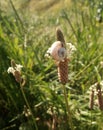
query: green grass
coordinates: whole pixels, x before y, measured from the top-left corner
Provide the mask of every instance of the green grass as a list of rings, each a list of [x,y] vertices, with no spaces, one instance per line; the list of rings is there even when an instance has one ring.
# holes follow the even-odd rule
[[[101,0],[97,1],[95,0],[91,1],[87,0],[85,2],[82,0],[64,1],[60,0],[56,1],[51,1],[44,4],[43,1],[35,2],[37,1],[19,1],[12,3],[12,1],[8,1],[9,3],[8,5],[6,0],[1,9],[0,18],[0,83],[0,130],[14,130],[18,129],[23,130],[54,130],[53,127],[57,130],[70,130],[70,125],[67,120],[65,101],[65,98],[63,94],[62,85],[58,81],[57,73],[57,69],[52,59],[46,59],[45,54],[47,50],[56,39],[55,30],[58,26],[62,29],[66,42],[70,42],[76,47],[77,51],[73,55],[69,63],[69,81],[66,85],[67,92],[69,105],[70,109],[70,114],[72,121],[73,127],[77,130],[102,130],[103,123],[102,110],[99,109],[98,104],[98,98],[95,91],[94,101],[95,101],[93,110],[89,109],[90,94],[91,90],[90,89],[93,84],[102,82],[103,76],[103,66],[101,66],[100,62],[103,61],[103,40],[102,36],[103,30],[103,25],[102,21],[96,21],[97,12],[98,8],[102,8],[101,15],[103,18],[103,9],[101,5]],[[7,70],[11,65],[11,60],[14,59],[17,64],[23,64],[22,75],[26,82],[22,88],[16,81],[12,74],[8,74]],[[31,9],[31,5],[37,6]],[[9,9],[7,14],[5,8]],[[27,112],[29,108],[30,113]],[[103,87],[101,84],[101,90]]]

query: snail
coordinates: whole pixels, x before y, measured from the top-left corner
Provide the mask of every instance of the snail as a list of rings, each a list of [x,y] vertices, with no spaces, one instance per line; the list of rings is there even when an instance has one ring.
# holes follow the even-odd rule
[[[56,41],[56,43],[55,41],[49,49],[48,52],[55,61],[58,62],[65,60],[64,59],[67,55],[66,49],[63,47],[63,43],[60,41]]]

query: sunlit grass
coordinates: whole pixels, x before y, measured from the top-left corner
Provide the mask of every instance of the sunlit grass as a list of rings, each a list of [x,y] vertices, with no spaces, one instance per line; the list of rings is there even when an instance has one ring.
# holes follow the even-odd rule
[[[6,2],[5,5],[0,15],[0,75],[0,110],[1,114],[0,119],[0,129],[6,130],[17,129],[24,130],[22,129],[35,130],[35,129],[42,130],[67,130],[71,127],[67,123],[65,100],[65,98],[63,95],[63,90],[61,84],[58,82],[56,65],[55,67],[53,60],[45,58],[45,54],[48,49],[55,40],[55,29],[59,26],[62,30],[65,38],[67,42],[71,42],[76,47],[76,51],[71,58],[68,66],[69,70],[68,77],[69,75],[69,81],[66,85],[67,98],[68,100],[71,113],[72,122],[75,130],[101,130],[103,125],[102,110],[99,109],[98,102],[97,90],[95,90],[95,94],[93,110],[90,110],[89,106],[91,87],[95,83],[102,83],[103,78],[103,65],[101,64],[103,61],[103,42],[102,33],[103,31],[102,22],[96,20],[97,12],[99,5],[102,1],[98,1],[94,0],[94,3],[87,0],[84,2],[81,0],[78,3],[76,0],[70,1],[65,0],[51,1],[46,3],[42,0],[38,2],[34,1],[28,1],[24,4],[20,1],[9,1],[9,8],[14,13],[8,12],[9,16],[3,11],[7,6]],[[8,74],[7,70],[11,65],[11,60],[14,59],[17,64],[21,64],[23,66],[22,71],[22,76],[25,80],[25,85],[21,88],[20,84],[16,82],[15,78],[12,74]],[[21,10],[24,5],[31,9],[30,10],[26,9]],[[103,10],[101,14],[103,17]],[[101,89],[103,88],[102,84],[101,85]]]

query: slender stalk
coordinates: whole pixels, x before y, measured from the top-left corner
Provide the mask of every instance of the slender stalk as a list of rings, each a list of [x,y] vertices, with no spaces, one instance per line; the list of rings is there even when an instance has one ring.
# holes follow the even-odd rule
[[[66,89],[65,85],[61,85],[63,86],[64,95],[66,108],[68,120],[71,130],[74,130],[74,126],[73,126],[71,114],[69,106],[68,99],[66,91]]]
[[[21,85],[20,83],[21,92],[22,94],[26,104],[29,109],[32,116],[32,119],[34,123],[35,127],[36,130],[38,130],[38,129],[35,118],[34,117],[31,109],[27,99],[22,86]]]

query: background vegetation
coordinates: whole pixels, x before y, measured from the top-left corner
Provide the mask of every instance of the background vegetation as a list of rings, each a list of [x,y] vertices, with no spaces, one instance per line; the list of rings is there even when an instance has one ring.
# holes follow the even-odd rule
[[[68,96],[68,100],[71,112],[72,122],[75,130],[103,130],[103,100],[101,105],[98,94],[98,83],[101,88],[101,93],[103,88],[102,82],[103,78],[103,25],[102,21],[103,13],[103,4],[102,0],[71,0],[48,0],[46,1],[42,0],[38,1],[34,0],[11,0],[4,0],[0,2],[0,114],[0,129],[3,130],[59,130],[69,130],[70,127],[67,121],[65,103],[63,94],[62,89],[62,85],[58,82],[57,71],[56,67],[53,60],[45,58],[45,54],[47,50],[56,39],[55,36],[55,29],[59,26],[62,30],[64,35],[67,42],[71,42],[77,49],[69,63],[69,81],[66,85],[67,92]],[[23,67],[22,71],[22,75],[26,82],[23,87],[16,81],[12,74],[8,74],[7,70],[11,65],[11,60],[14,59],[17,64],[21,64]],[[94,104],[93,109],[89,106],[91,98],[90,97],[92,87],[94,92]]]

